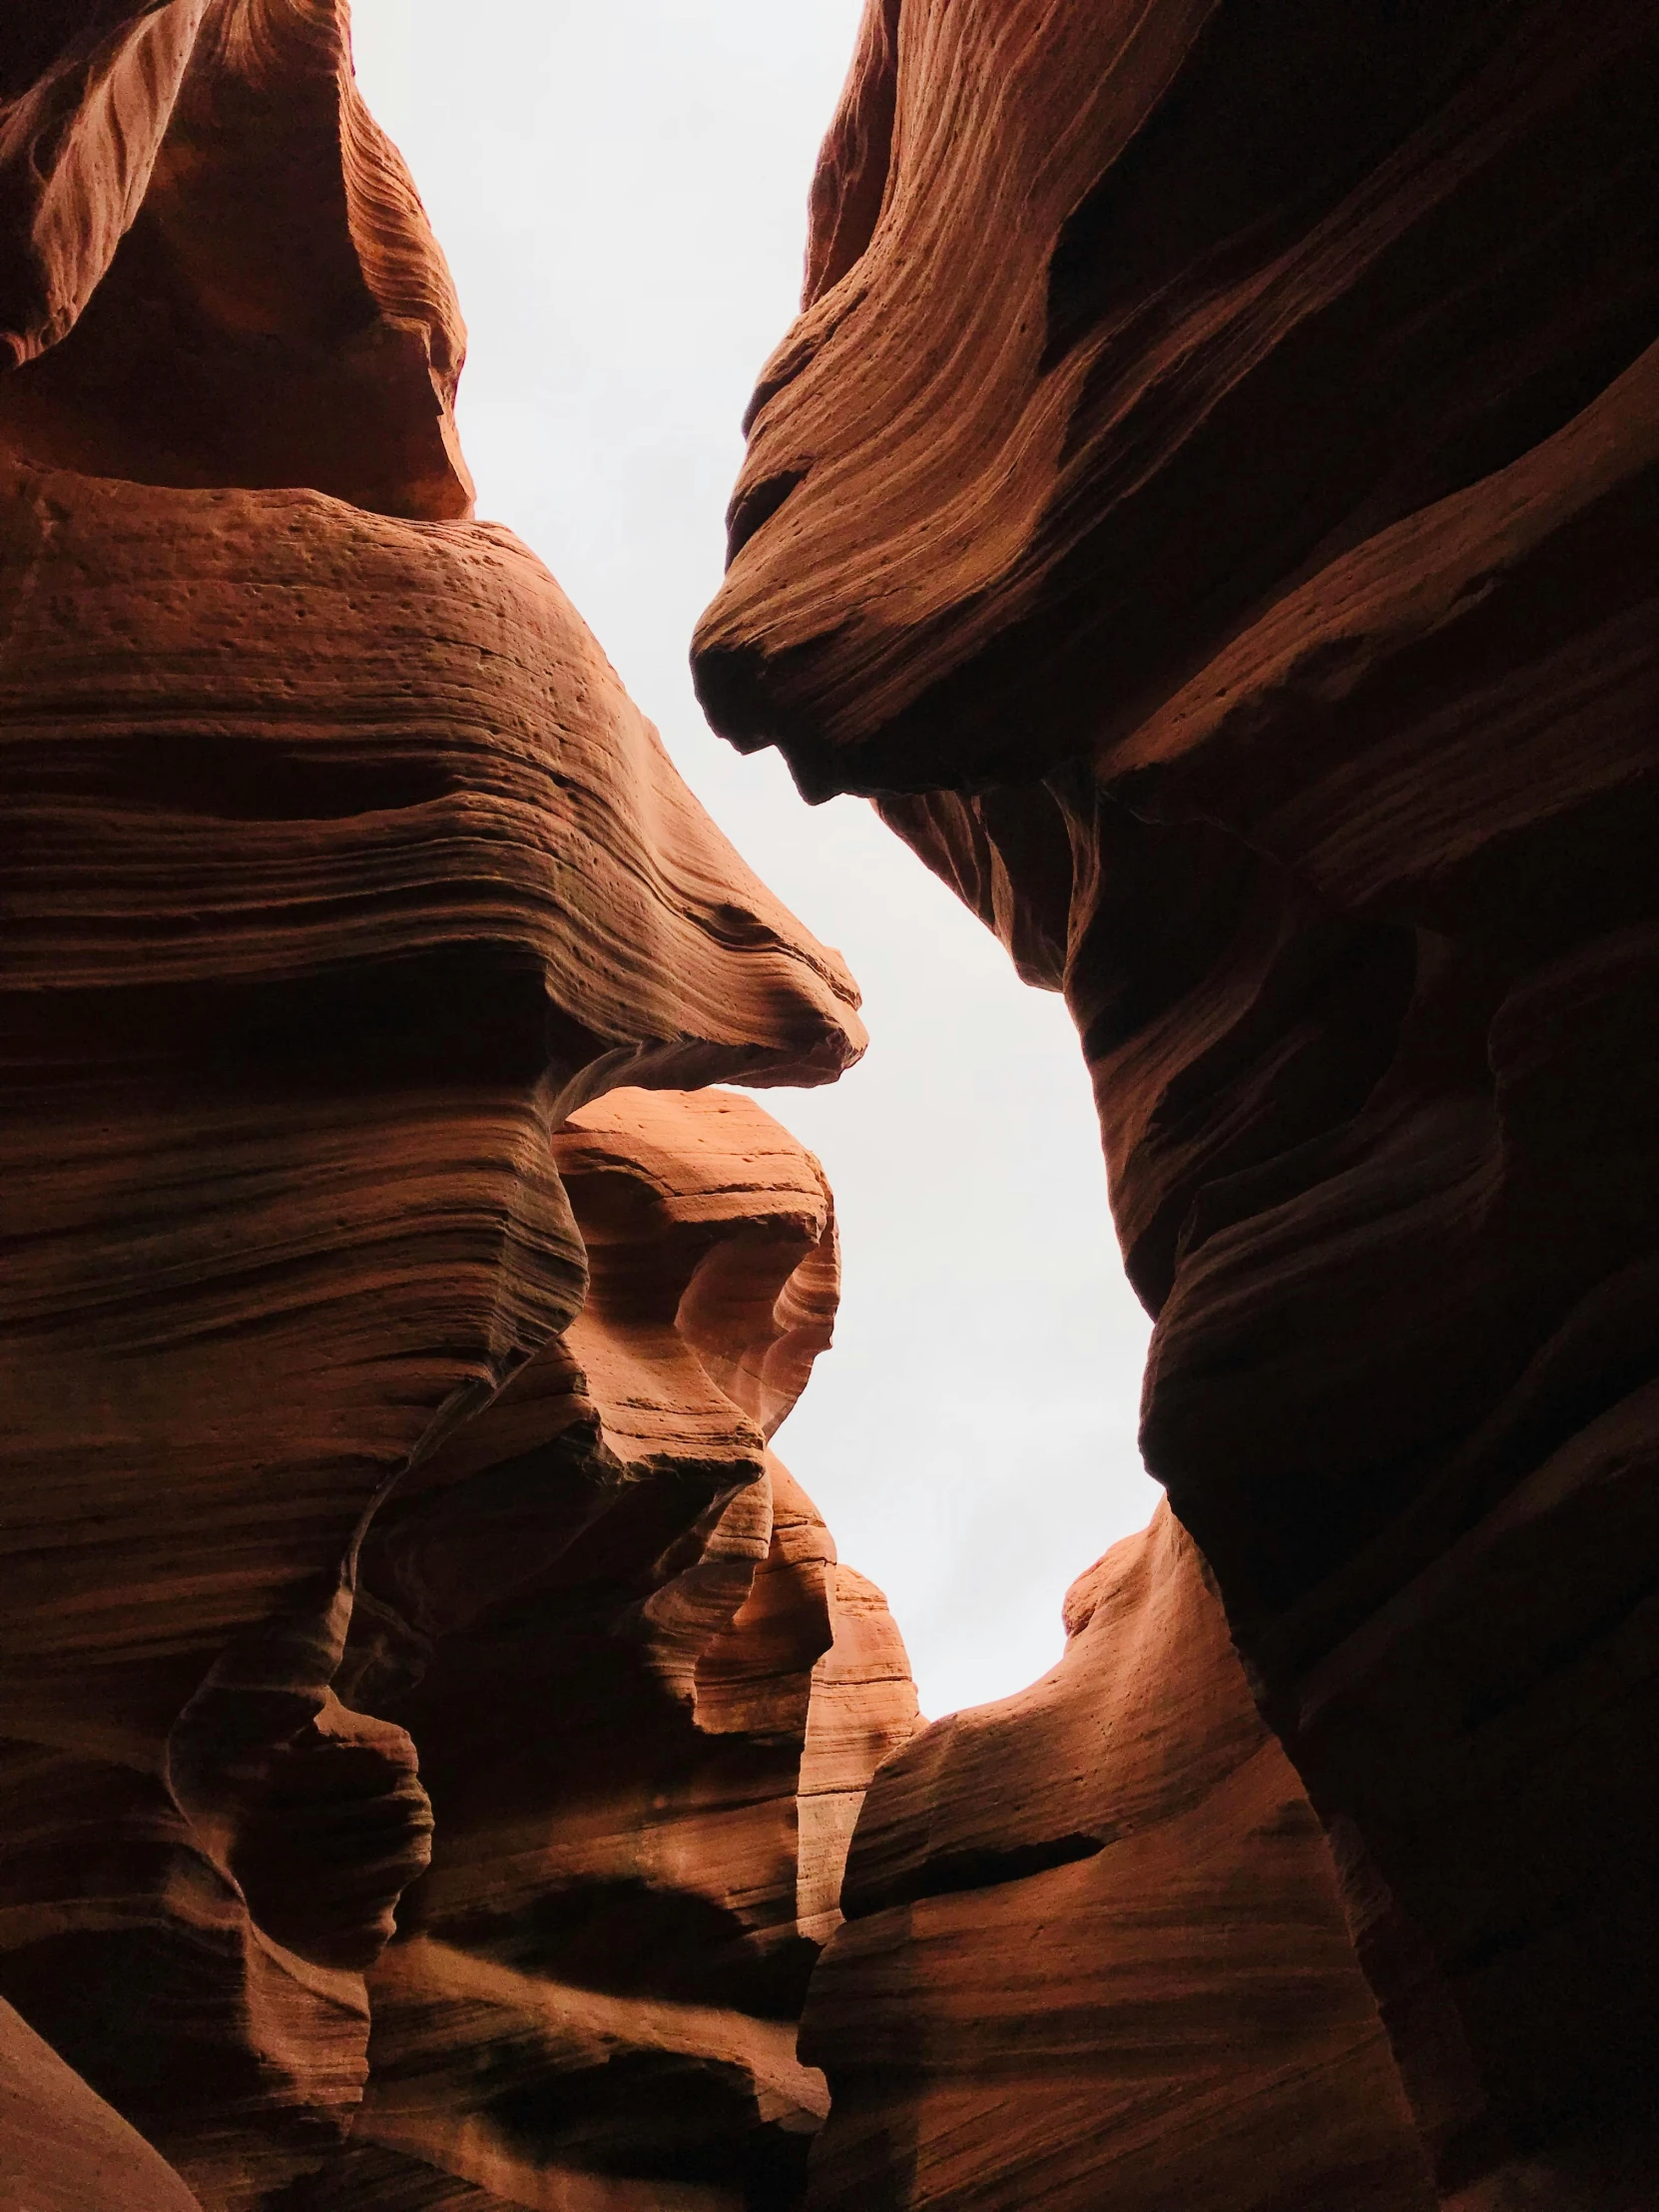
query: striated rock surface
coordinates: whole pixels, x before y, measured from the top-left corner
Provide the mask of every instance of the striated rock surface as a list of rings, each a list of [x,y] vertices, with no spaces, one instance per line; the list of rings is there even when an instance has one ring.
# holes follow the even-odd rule
[[[346,0],[21,0],[0,29],[0,360],[13,371],[0,385],[0,437],[34,456],[95,474],[176,486],[311,487],[380,512],[440,522],[470,513],[471,489],[451,415],[465,337],[451,282],[401,158],[365,111],[350,71]]]
[[[41,0],[0,22],[0,770],[7,806],[0,1446],[0,2171],[21,2205],[257,2212],[765,2212],[822,2207],[1632,2212],[1653,2194],[1654,1929],[1655,987],[1653,20],[1631,0],[1471,0],[1329,10],[1301,0],[873,0],[814,192],[807,312],[764,376],[699,682],[730,737],[782,746],[809,795],[862,791],[1076,1016],[1096,1088],[1126,1261],[1156,1321],[1143,1439],[1173,1506],[1076,1586],[1063,1664],[1023,1696],[922,1733],[895,1628],[770,1449],[832,1324],[833,1213],[818,1166],[748,1099],[701,1085],[830,1080],[861,1048],[852,984],[707,823],[552,577],[508,532],[474,522],[451,417],[464,333],[411,183],[355,95],[341,0]]]
[[[762,376],[731,524],[732,568],[698,638],[699,684],[714,721],[741,747],[779,744],[808,797],[860,791],[1001,936],[1027,979],[1065,990],[1096,1085],[1118,1229],[1132,1280],[1157,1319],[1143,1406],[1145,1457],[1206,1558],[1261,1705],[1315,1803],[1417,2128],[1447,2203],[1634,2204],[1659,2170],[1648,2131],[1659,2031],[1653,1750],[1659,1271],[1655,698],[1659,273],[1651,248],[1654,21],[1630,0],[1341,9],[1177,0],[1134,9],[1057,0],[873,0],[815,187],[806,311]],[[867,2165],[869,2202],[958,2206],[1036,2201],[912,2152],[979,2063],[971,2038],[952,2040]],[[837,2021],[916,1974],[930,2021],[937,1947],[916,1936],[880,1964],[843,1941],[832,1976]],[[958,1945],[996,1954],[1013,1905],[989,1891],[957,1924]],[[1087,2163],[1052,2137],[1057,2189]],[[1018,1983],[1033,2018],[1061,1982]],[[985,1819],[1019,1830],[1011,1789]]]
[[[878,1774],[858,1824],[842,1897],[848,1918],[815,1978],[802,2037],[803,2055],[826,2067],[834,2103],[813,2158],[813,2205],[965,2204],[1085,2212],[1106,2204],[1178,2204],[1192,2212],[1254,2212],[1255,2207],[1433,2207],[1428,2172],[1371,1992],[1357,1967],[1324,1835],[1297,1777],[1257,1711],[1196,1547],[1163,1505],[1147,1531],[1116,1546],[1068,1594],[1066,1657],[1030,1691],[929,1728]]]
[[[793,2049],[808,1972],[830,1931],[851,1819],[874,1765],[914,1727],[915,1691],[879,1593],[838,1567],[823,1521],[767,1445],[829,1337],[836,1286],[833,1219],[818,1165],[747,1099],[622,1091],[574,1115],[553,1144],[592,1267],[583,1314],[420,1470],[364,1541],[358,1630],[344,1657],[353,1698],[395,1718],[418,1745],[435,1824],[431,1867],[399,1909],[399,1935],[369,1973],[368,2085],[345,2152],[282,2202],[295,2207],[443,2202],[520,2205],[768,2207],[797,2202],[807,2149],[828,2105],[823,2080]]]
[[[360,108],[335,0],[92,1],[8,12],[0,53],[0,770],[7,810],[6,946],[0,972],[7,1245],[0,1305],[0,1993],[20,2018],[0,2077],[85,2136],[77,2203],[453,2205],[729,2206],[787,2200],[825,2096],[791,2049],[808,1963],[833,1923],[840,1856],[866,1776],[915,1715],[897,1634],[766,1447],[829,1336],[837,1284],[830,1208],[817,1165],[748,1101],[684,1086],[831,1080],[862,1048],[851,979],[751,874],[697,806],[554,579],[506,530],[473,523],[449,413],[464,340],[448,278],[402,165]],[[116,2113],[174,2164],[142,2158]]]

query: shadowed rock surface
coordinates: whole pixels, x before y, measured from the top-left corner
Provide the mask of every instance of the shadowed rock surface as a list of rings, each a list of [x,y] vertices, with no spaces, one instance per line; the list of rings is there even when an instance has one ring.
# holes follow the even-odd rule
[[[726,585],[699,632],[698,683],[714,722],[742,748],[778,744],[808,797],[859,791],[1001,936],[1027,980],[1065,991],[1095,1083],[1121,1244],[1155,1328],[1144,1398],[1144,1455],[1207,1560],[1263,1710],[1319,1807],[1360,1954],[1446,2202],[1624,2205],[1653,2187],[1650,2090],[1659,2056],[1654,1678],[1659,937],[1654,856],[1659,265],[1652,251],[1655,20],[1631,1],[1347,8],[1177,0],[1134,9],[1057,0],[873,0],[815,186],[806,307],[758,386]],[[967,2097],[979,2050],[920,1934],[881,1967],[842,1939],[832,1974],[837,2022],[879,2002],[918,2039],[949,2013],[946,2043],[866,2166],[871,2205],[1060,2203],[1090,2159],[1051,2136],[1054,2180],[1003,2182],[926,2149],[950,2088]],[[960,1893],[954,1941],[996,1957],[1012,1908],[1002,1890]],[[981,1850],[1018,1857],[1019,1801],[989,1779]],[[1077,1961],[1019,1983],[1036,2022]],[[1104,1880],[1105,1854],[1026,1885]],[[1111,1668],[1108,1647],[1072,1648],[1065,1669]],[[1110,2021],[1112,1941],[1091,1952]],[[1113,2202],[1165,2203],[1153,2178]],[[1037,1720],[996,1708],[1010,1740]]]
[[[435,1824],[431,1866],[400,1907],[398,1936],[369,1971],[368,2085],[345,2152],[280,2201],[287,2207],[426,2203],[433,2187],[455,2185],[464,2204],[658,2205],[759,2206],[796,2202],[808,2146],[828,2105],[822,2076],[795,2057],[795,2031],[812,1962],[830,1929],[851,1820],[873,1766],[914,1727],[915,1699],[902,1649],[877,1591],[838,1566],[823,1521],[766,1444],[829,1340],[837,1285],[832,1213],[818,1165],[746,1098],[620,1091],[572,1116],[552,1148],[590,1259],[583,1313],[419,1470],[364,1540],[359,1625],[343,1661],[352,1696],[402,1723],[418,1746]]]
[[[809,795],[860,790],[1074,1013],[1095,1082],[1126,1263],[1156,1317],[1143,1440],[1173,1505],[1074,1586],[1062,1664],[1021,1696],[922,1732],[897,1631],[769,1447],[830,1334],[837,1278],[832,1207],[816,1163],[747,1098],[699,1086],[831,1080],[862,1048],[853,986],[706,821],[552,577],[507,531],[474,522],[451,413],[464,333],[411,182],[354,92],[342,0],[27,0],[0,23],[0,752],[8,812],[0,1527],[0,2212],[502,2212],[845,2211],[1637,2212],[1653,2195],[1655,1458],[1654,305],[1650,12],[1608,0],[1318,8],[1302,0],[874,0],[814,190],[807,312],[765,374],[699,682],[736,742],[781,744]]]
[[[825,2067],[833,2096],[829,2123],[814,2152],[811,2203],[840,2212],[897,2202],[1022,2206],[1089,2212],[1102,2205],[1178,2204],[1191,2212],[1251,2212],[1262,2206],[1433,2208],[1428,2172],[1371,1991],[1358,1970],[1325,1838],[1296,1775],[1258,1714],[1195,1545],[1162,1505],[1148,1530],[1117,1545],[1068,1593],[1066,1657],[1029,1691],[928,1728],[875,1778],[856,1832],[842,1899],[848,1918],[815,1976],[802,2035],[803,2055]]]
[[[201,2212],[198,2200],[156,2151],[105,2102],[5,2003],[0,2000],[0,2200],[10,2212]]]
[[[765,1446],[829,1338],[837,1286],[831,1212],[818,1167],[749,1101],[681,1086],[830,1080],[862,1047],[851,980],[752,876],[697,806],[554,579],[506,530],[473,523],[449,411],[464,342],[447,275],[400,162],[361,110],[332,0],[20,7],[0,29],[0,724],[6,797],[4,1475],[0,1488],[0,1991],[82,2078],[86,2202],[172,2200],[99,2097],[167,2154],[206,2206],[493,2201],[635,2206],[681,2185],[712,2208],[790,2192],[824,2093],[790,2048],[808,1962],[833,1922],[840,1856],[866,1775],[915,1713],[897,1634]],[[41,2069],[26,2036],[5,2062],[16,2097]]]

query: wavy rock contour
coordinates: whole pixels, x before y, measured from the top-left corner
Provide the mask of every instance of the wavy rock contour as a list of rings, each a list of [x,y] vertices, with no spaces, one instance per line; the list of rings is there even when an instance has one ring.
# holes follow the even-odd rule
[[[833,1928],[845,1845],[870,1772],[913,1729],[916,1703],[901,1645],[874,1587],[838,1565],[823,1521],[767,1445],[829,1339],[837,1284],[832,1213],[818,1165],[746,1098],[620,1091],[572,1116],[553,1146],[591,1261],[582,1315],[423,1466],[364,1542],[359,1627],[343,1663],[354,1699],[395,1717],[418,1746],[435,1822],[431,1866],[399,1909],[399,1935],[369,1971],[368,2085],[345,2148],[285,2202],[295,2207],[425,2204],[436,2187],[473,2206],[570,2202],[600,2212],[681,2201],[714,2211],[797,2202],[807,2152],[829,2102],[821,2074],[795,2057],[795,2032],[813,1959]]]
[[[831,1080],[862,1048],[851,979],[750,873],[696,805],[554,579],[509,532],[474,522],[449,412],[464,341],[448,277],[402,165],[361,109],[334,0],[108,2],[13,11],[0,35],[0,731],[9,833],[2,1027],[8,1087],[0,1681],[0,1992],[82,2079],[64,2110],[118,2113],[171,2159],[205,2207],[494,2200],[634,2205],[676,2188],[712,2208],[792,2187],[823,2091],[788,2049],[807,1962],[832,1923],[840,1853],[867,1773],[914,1713],[896,1634],[764,1445],[828,1338],[836,1282],[830,1205],[817,1168],[757,1109],[735,1098],[642,1100],[639,1088]],[[171,2200],[111,2115],[85,2121],[111,2203]]]
[[[1659,2165],[1647,2096],[1659,2048],[1654,1837],[1644,1745],[1653,1741],[1655,1167],[1655,545],[1659,279],[1651,250],[1654,21],[1630,1],[1346,8],[1175,0],[1136,9],[1053,0],[872,0],[815,186],[806,306],[757,388],[724,588],[698,635],[698,682],[713,720],[740,748],[779,745],[808,797],[859,791],[1002,937],[1026,979],[1065,991],[1095,1081],[1121,1247],[1156,1324],[1144,1397],[1144,1455],[1209,1564],[1265,1714],[1320,1811],[1357,1946],[1445,2202],[1638,2203]],[[1012,2204],[996,2180],[932,2167],[933,2087],[913,2097],[878,2184],[893,2205]],[[876,1970],[834,1966],[837,2006],[887,2000]],[[957,1939],[993,1947],[1011,1905],[989,1892]],[[1111,1939],[1093,1950],[1109,2020]]]

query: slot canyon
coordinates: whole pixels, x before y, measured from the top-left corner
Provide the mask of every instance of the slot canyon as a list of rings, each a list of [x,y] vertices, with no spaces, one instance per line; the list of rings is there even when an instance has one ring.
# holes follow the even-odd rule
[[[896,1613],[772,1447],[834,1333],[842,1253],[832,1189],[773,1092],[833,1084],[866,1049],[855,979],[727,840],[539,555],[478,506],[456,425],[461,307],[408,167],[356,84],[347,0],[12,0],[0,18],[0,723],[5,1076],[0,1642],[0,2212],[1651,2212],[1659,2203],[1659,19],[1628,0],[868,0],[810,188],[802,312],[758,370],[720,591],[686,645],[708,725],[739,754],[780,753],[805,803],[856,800],[995,936],[1023,985],[1060,996],[1092,1084],[1122,1264],[1152,1323],[1139,1442],[1162,1497],[1144,1530],[1073,1564],[1059,1663],[1016,1694],[924,1721]]]

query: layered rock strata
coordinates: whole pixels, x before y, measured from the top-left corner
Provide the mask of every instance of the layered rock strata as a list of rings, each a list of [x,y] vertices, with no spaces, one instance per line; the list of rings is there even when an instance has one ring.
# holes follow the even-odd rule
[[[445,2202],[484,2205],[767,2207],[797,2202],[808,2148],[828,2106],[823,2076],[795,2057],[796,2028],[813,1959],[832,1928],[846,1842],[868,1776],[916,1720],[904,1654],[877,1591],[841,1567],[815,1508],[766,1446],[829,1337],[836,1286],[832,1214],[818,1166],[751,1102],[719,1091],[687,1097],[623,1091],[575,1114],[553,1144],[591,1262],[584,1312],[426,1464],[370,1531],[361,1557],[359,1622],[342,1670],[354,1699],[397,1719],[417,1745],[435,1822],[431,1866],[400,1907],[398,1936],[369,1972],[368,2084],[345,2150],[281,2201],[290,2208]]]
[[[777,743],[809,798],[860,791],[1001,936],[1027,979],[1066,992],[1095,1083],[1122,1249],[1156,1326],[1145,1390],[1143,1449],[1208,1563],[1262,1709],[1313,1797],[1419,2134],[1448,2202],[1635,2203],[1657,2169],[1647,2108],[1659,2045],[1653,1748],[1659,1059],[1654,791],[1659,272],[1651,250],[1654,18],[1629,0],[1343,9],[1176,0],[1136,9],[1059,0],[873,0],[814,192],[807,306],[758,386],[725,588],[699,633],[699,685],[714,721],[742,748]],[[871,2172],[872,2202],[960,2207],[1021,2202],[988,2179],[909,2160],[944,2088],[928,2076]],[[994,1952],[1014,1907],[1001,1891],[951,1905],[958,1945]],[[836,2019],[888,1998],[884,1970],[834,1968]],[[892,1987],[933,1970],[921,1937],[894,1950]],[[890,1997],[919,2035],[936,1999]],[[1098,1936],[1102,2020],[1110,2012],[1110,1943]],[[1033,2016],[1061,1984],[1021,1982]]]
[[[553,578],[509,532],[473,522],[449,412],[464,341],[448,278],[402,165],[361,109],[334,0],[90,4],[13,10],[0,38],[0,734],[8,820],[5,1062],[4,1481],[0,1481],[0,1993],[74,2072],[54,2075],[20,2025],[5,2054],[15,2096],[39,2077],[87,2142],[80,2205],[374,2203],[765,2204],[793,2192],[824,2090],[790,2050],[807,1964],[833,1922],[839,1858],[866,1775],[914,1714],[901,1652],[876,1594],[839,1570],[818,1517],[765,1447],[827,1339],[836,1291],[830,1207],[816,1166],[754,1106],[684,1086],[831,1079],[862,1047],[851,980],[747,870],[698,808]],[[187,2177],[168,2182],[117,2113]]]
[[[811,2203],[831,2212],[910,2202],[1089,2212],[1102,2205],[1179,2205],[1187,2212],[1393,2207],[1433,2212],[1428,2171],[1372,1994],[1357,1966],[1330,1854],[1300,1781],[1258,1713],[1193,1540],[1162,1505],[1149,1529],[1114,1548],[1067,1595],[1065,1659],[1029,1691],[928,1728],[875,1777],[856,1831],[841,1901],[848,1918],[812,1982],[802,2055],[826,2068],[833,2098],[828,2125],[814,2150]]]
[[[833,1926],[847,1840],[869,1774],[914,1728],[915,1692],[879,1591],[837,1563],[820,1516],[767,1446],[830,1335],[837,1279],[832,1211],[818,1165],[747,1098],[623,1091],[573,1115],[551,1144],[591,1268],[583,1312],[385,1498],[359,1543],[340,1653],[313,1720],[242,1760],[243,1807],[225,1884],[266,1969],[262,2013],[209,1957],[180,1883],[145,1899],[142,1835],[111,1797],[67,1807],[63,1786],[96,1770],[18,1743],[9,1821],[38,1854],[9,1853],[7,1984],[171,2155],[209,2206],[515,2205],[770,2207],[798,2202],[808,2147],[829,2103],[822,2075],[795,2059],[795,2028],[813,1959]],[[148,2179],[94,2140],[102,2195],[84,2175],[79,2212],[117,2212]],[[228,1729],[242,1717],[222,1660],[195,1701]],[[72,2100],[107,2108],[55,2057]],[[275,2078],[271,2048],[280,2028],[290,2074]],[[59,1865],[50,1901],[40,1860],[50,1841]],[[307,2011],[283,1978],[334,2001]]]

